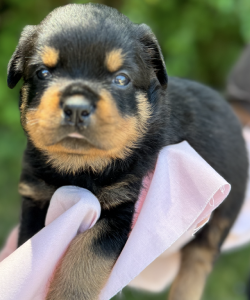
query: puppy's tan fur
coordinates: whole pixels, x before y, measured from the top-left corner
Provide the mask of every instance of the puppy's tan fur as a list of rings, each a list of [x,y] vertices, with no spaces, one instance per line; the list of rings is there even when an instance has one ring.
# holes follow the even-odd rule
[[[52,196],[55,191],[55,189],[51,187],[46,184],[41,179],[40,181],[36,181],[36,183],[24,182],[20,182],[18,190],[19,194],[23,196],[23,197],[27,197],[30,198],[35,201],[39,201],[43,203],[46,201],[48,201]]]
[[[124,59],[124,55],[122,53],[122,49],[115,49],[106,54],[106,64],[107,68],[110,72],[114,72],[118,71],[121,66],[122,66]]]
[[[106,227],[105,220],[101,220],[91,229],[79,235],[73,240],[63,258],[57,268],[52,279],[46,300],[82,300],[86,299],[97,300],[100,292],[104,286],[110,274],[112,268],[115,262],[116,258],[104,257],[100,254],[95,253],[93,245],[94,240],[107,229]]]
[[[42,60],[45,65],[46,66],[51,68],[55,67],[59,60],[59,51],[52,47],[46,46],[43,49],[41,54]]]

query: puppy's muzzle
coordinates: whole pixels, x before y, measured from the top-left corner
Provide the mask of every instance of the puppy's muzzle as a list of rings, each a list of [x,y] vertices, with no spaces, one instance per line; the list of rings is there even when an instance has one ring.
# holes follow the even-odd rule
[[[64,120],[65,124],[73,126],[88,126],[90,119],[91,114],[94,112],[95,108],[93,104],[91,104],[89,100],[80,95],[75,95],[77,96],[72,96],[68,98],[64,101],[63,106]]]

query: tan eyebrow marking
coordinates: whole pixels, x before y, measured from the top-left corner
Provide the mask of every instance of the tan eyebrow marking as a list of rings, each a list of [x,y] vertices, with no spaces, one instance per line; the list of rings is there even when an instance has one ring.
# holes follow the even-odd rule
[[[49,67],[55,67],[58,62],[59,58],[59,50],[56,49],[52,47],[46,46],[45,46],[42,51],[42,60],[45,65]]]
[[[124,55],[122,53],[122,49],[115,49],[106,54],[106,58],[105,62],[107,67],[110,72],[114,72],[118,70],[122,65],[124,60]]]

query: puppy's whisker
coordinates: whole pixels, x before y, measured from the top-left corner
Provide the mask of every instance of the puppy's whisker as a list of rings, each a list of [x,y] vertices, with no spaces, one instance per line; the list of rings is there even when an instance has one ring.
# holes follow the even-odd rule
[[[27,123],[40,120],[41,119],[35,118],[37,119],[30,119]]]
[[[38,121],[30,124],[28,125],[32,126],[36,124],[38,124]]]
[[[32,122],[37,122],[41,119],[32,119],[28,121],[27,120],[27,124],[34,123]]]
[[[48,124],[50,125],[49,127],[46,123],[46,125],[41,123],[41,125],[40,123],[41,128],[46,129],[48,131],[53,131],[58,129],[58,124],[56,123],[52,123]]]

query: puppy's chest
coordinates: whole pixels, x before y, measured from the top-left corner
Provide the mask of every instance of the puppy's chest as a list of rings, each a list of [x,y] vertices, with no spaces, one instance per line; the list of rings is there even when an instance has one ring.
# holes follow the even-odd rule
[[[128,175],[122,178],[100,178],[97,176],[91,176],[87,174],[81,175],[76,175],[64,176],[56,174],[43,172],[34,176],[24,172],[21,177],[19,188],[19,192],[22,196],[27,197],[42,204],[49,201],[56,190],[63,186],[77,186],[91,191],[98,199],[103,209],[110,209],[127,202],[136,202],[139,196],[141,181],[140,179],[136,178],[132,175]]]

